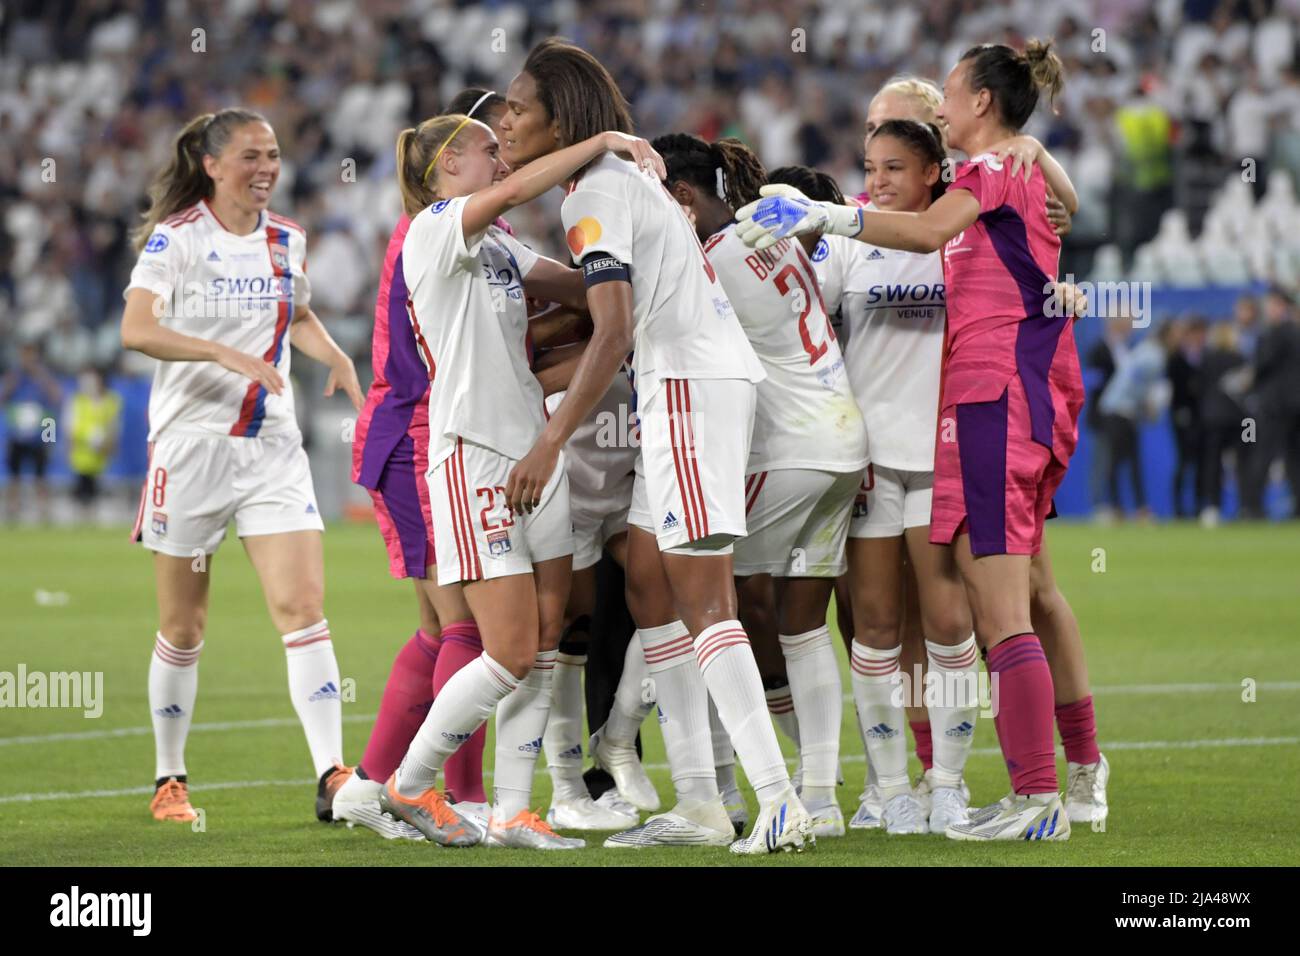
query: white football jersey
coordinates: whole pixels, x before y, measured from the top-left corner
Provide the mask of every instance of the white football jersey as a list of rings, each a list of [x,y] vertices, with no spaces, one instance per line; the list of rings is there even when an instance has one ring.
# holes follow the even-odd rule
[[[635,387],[644,403],[653,395],[662,379],[741,379],[756,383],[764,377],[762,367],[740,328],[731,305],[687,217],[662,184],[641,173],[629,163],[607,152],[590,166],[569,189],[561,211],[569,248],[576,264],[597,251],[617,259],[629,268],[634,310],[634,355]]]
[[[309,305],[310,287],[305,271],[306,235],[301,226],[274,213],[264,212],[255,230],[242,236],[227,231],[204,200],[158,223],[139,256],[126,289],[144,288],[167,300],[160,324],[180,333],[221,343],[274,364],[287,385],[280,396],[270,394],[263,387],[210,361],[160,361],[155,370],[149,403],[150,442],[163,433],[256,436],[298,432],[290,380],[290,327],[295,309]]]
[[[705,251],[767,376],[758,386],[758,400],[747,473],[794,468],[841,472],[862,470],[868,462],[868,432],[850,387],[843,357],[830,325],[814,270],[798,241],[784,238],[764,251],[746,247],[731,224],[705,241]]]
[[[429,414],[429,468],[433,468],[454,450],[457,436],[514,459],[524,458],[544,426],[542,388],[530,369],[526,349],[527,312],[522,280],[538,261],[538,256],[494,224],[476,236],[465,237],[460,222],[469,196],[432,203],[413,218],[402,248],[403,274],[409,290],[408,306],[418,349],[430,373]]]
[[[877,247],[837,235],[822,238],[812,255],[828,310],[842,312],[845,356],[851,387],[867,423],[873,464],[906,471],[932,471],[946,313],[943,265],[940,253],[916,253]]]
[[[624,371],[620,370],[588,419],[579,425],[565,445],[565,462],[572,496],[587,500],[602,498],[626,476],[633,471],[639,450],[639,433],[630,383]],[[559,405],[565,393],[561,392],[546,397],[547,408],[550,413]]]

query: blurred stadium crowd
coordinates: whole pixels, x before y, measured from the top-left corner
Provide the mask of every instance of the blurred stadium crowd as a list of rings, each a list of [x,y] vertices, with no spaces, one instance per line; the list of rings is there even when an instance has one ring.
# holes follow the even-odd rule
[[[119,349],[120,296],[135,257],[128,241],[152,171],[164,162],[176,130],[196,113],[238,103],[262,111],[275,127],[285,158],[275,206],[308,229],[314,307],[364,367],[378,266],[398,208],[391,155],[397,130],[435,113],[452,94],[471,84],[503,90],[531,44],[549,34],[563,34],[596,53],[623,87],[644,136],[685,129],[707,138],[740,135],[772,166],[803,162],[832,172],[848,194],[861,190],[862,126],[871,93],[899,71],[940,80],[965,48],[979,42],[1055,36],[1069,76],[1056,116],[1043,108],[1029,129],[1060,156],[1080,188],[1081,208],[1065,246],[1061,272],[1101,279],[1131,278],[1186,290],[1213,284],[1232,294],[1196,300],[1198,315],[1180,314],[1177,334],[1147,335],[1171,364],[1153,378],[1122,371],[1132,348],[1096,321],[1079,323],[1081,354],[1100,348],[1091,385],[1095,404],[1115,371],[1148,415],[1168,405],[1179,453],[1201,491],[1179,511],[1214,507],[1222,451],[1240,444],[1206,437],[1227,411],[1300,418],[1282,389],[1259,385],[1276,374],[1299,380],[1300,340],[1295,294],[1300,277],[1300,212],[1292,190],[1300,175],[1300,0],[921,0],[907,4],[868,0],[543,0],[424,2],[401,0],[36,0],[4,4],[0,32],[0,333],[7,460],[13,464],[15,438],[30,441],[34,410],[71,415],[66,399],[94,385],[84,370],[99,368],[118,392],[149,373],[152,361]],[[1133,435],[1105,420],[1137,406],[1115,399],[1088,418],[1099,453],[1091,461],[1094,504],[1115,509],[1113,472],[1132,460]],[[548,197],[511,217],[522,238],[557,255],[558,197]],[[126,479],[144,454],[106,446],[87,460]],[[1228,381],[1208,376],[1204,355],[1226,350]],[[1292,428],[1290,446],[1273,449],[1270,460],[1300,456],[1300,428]],[[1235,484],[1267,478],[1269,463],[1257,457]],[[1203,324],[1232,318],[1240,335],[1208,335]],[[299,381],[306,418],[320,383]],[[1171,369],[1179,357],[1194,369],[1182,386]],[[1258,344],[1275,324],[1263,350],[1273,364],[1257,369]]]

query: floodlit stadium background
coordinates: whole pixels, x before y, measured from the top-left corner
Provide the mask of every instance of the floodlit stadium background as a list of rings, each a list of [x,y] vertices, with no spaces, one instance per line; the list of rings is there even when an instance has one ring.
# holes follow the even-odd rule
[[[1057,116],[1042,107],[1029,129],[1062,158],[1083,203],[1063,250],[1061,274],[1100,281],[1130,281],[1149,291],[1153,323],[1197,317],[1232,326],[1234,346],[1254,371],[1231,384],[1243,415],[1279,415],[1300,445],[1300,408],[1280,384],[1300,381],[1300,353],[1265,362],[1253,353],[1268,322],[1298,323],[1295,295],[1300,277],[1300,213],[1292,185],[1300,180],[1300,1],[1135,0],[879,3],[642,0],[419,3],[399,0],[185,2],[88,0],[5,4],[0,29],[0,368],[13,368],[22,343],[37,343],[69,398],[84,367],[100,367],[123,398],[120,445],[107,472],[99,520],[129,524],[144,469],[149,359],[119,348],[120,295],[135,257],[127,241],[152,171],[164,162],[176,130],[197,113],[237,104],[261,110],[276,128],[286,162],[272,207],[307,226],[314,307],[369,381],[369,334],[379,263],[398,208],[392,153],[397,130],[435,113],[458,89],[475,84],[503,91],[533,42],[557,32],[592,50],[620,82],[644,136],[685,129],[708,138],[737,134],[751,144],[769,167],[803,162],[832,172],[848,195],[861,190],[862,127],[869,96],[896,72],[941,79],[963,50],[975,43],[1055,36],[1069,75]],[[350,408],[342,397],[323,401],[324,369],[300,357],[294,364],[295,388],[323,513],[335,519],[366,500],[348,482]],[[1095,435],[1088,428],[1057,503],[1067,517],[1134,507],[1130,491],[1111,502]],[[1168,410],[1142,428],[1142,466],[1151,507],[1159,517],[1173,513],[1174,436]],[[1293,509],[1281,462],[1300,448],[1269,447],[1272,471],[1244,444],[1225,456],[1230,476],[1251,467],[1271,481],[1262,507],[1275,518]],[[510,216],[523,239],[558,259],[558,194]],[[65,441],[52,448],[53,520],[76,521]],[[1103,322],[1093,317],[1076,326],[1082,357],[1097,347]],[[1175,395],[1172,412],[1196,422],[1204,394]],[[14,504],[24,522],[40,519],[29,488]],[[1290,297],[1278,320],[1264,296],[1274,286]],[[1238,514],[1239,482],[1229,477],[1223,514]],[[1092,393],[1102,388],[1095,368],[1086,373]],[[1201,511],[1188,486],[1183,510]]]

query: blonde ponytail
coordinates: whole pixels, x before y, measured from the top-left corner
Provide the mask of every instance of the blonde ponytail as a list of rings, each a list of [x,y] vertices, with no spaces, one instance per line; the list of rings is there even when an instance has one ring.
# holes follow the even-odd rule
[[[464,114],[445,114],[425,120],[415,127],[402,130],[399,134],[396,145],[396,164],[399,190],[402,198],[404,210],[408,216],[414,216],[438,198],[438,180],[439,170],[436,163],[442,152],[449,151],[459,153],[465,141],[459,131],[473,122]]]

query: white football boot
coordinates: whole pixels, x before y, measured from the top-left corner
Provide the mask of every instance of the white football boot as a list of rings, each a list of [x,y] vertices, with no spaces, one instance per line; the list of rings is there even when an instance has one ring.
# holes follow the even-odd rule
[[[793,850],[802,851],[806,846],[816,845],[812,830],[812,818],[790,785],[776,798],[762,805],[752,830],[748,836],[735,841],[730,847],[730,852],[742,855],[764,855],[781,850],[787,852]]]
[[[575,800],[553,801],[546,817],[547,823],[554,828],[570,830],[621,830],[638,823],[638,816],[633,808],[631,813],[618,812],[607,806],[602,806],[593,801],[585,792]]]
[[[616,746],[605,737],[603,725],[589,739],[588,752],[595,766],[605,770],[613,778],[621,796],[640,811],[655,811],[661,806],[659,796],[636,753],[635,747]]]
[[[364,779],[353,773],[334,794],[332,806],[333,819],[338,822],[345,822],[350,829],[360,826],[370,829],[386,839],[405,839],[422,842],[425,838],[419,830],[405,822],[390,817],[380,808],[379,797],[384,788],[381,782]]]
[[[1104,823],[1108,816],[1107,787],[1109,776],[1109,764],[1103,754],[1099,754],[1099,762],[1092,764],[1084,765],[1071,762],[1067,764],[1067,786],[1065,798],[1065,806],[1070,822],[1083,824]]]
[[[807,807],[811,820],[811,833],[814,838],[829,837],[843,837],[846,831],[843,813],[838,804],[833,802],[820,807]]]
[[[883,812],[883,803],[878,786],[874,783],[867,786],[859,797],[859,806],[857,811],[851,819],[848,825],[850,829],[877,829],[881,827],[881,819]]]
[[[929,832],[928,813],[923,802],[913,793],[909,791],[894,795],[885,805],[882,817],[882,825],[888,835],[905,835],[924,834]]]
[[[950,825],[945,832],[950,839],[969,841],[1017,840],[1034,841],[1068,841],[1070,834],[1070,821],[1057,793],[1049,793],[1029,796],[1011,795],[996,803],[970,813],[966,821]]]
[[[637,849],[659,846],[729,846],[735,839],[733,825],[719,797],[710,801],[698,802],[681,801],[669,811],[649,817],[644,823],[605,839],[604,848],[628,848]]]
[[[461,801],[451,805],[454,810],[469,824],[477,829],[481,841],[486,834],[492,807],[486,802]]]
[[[970,800],[970,791],[963,778],[958,787],[949,787],[935,784],[931,778],[932,771],[926,771],[926,782],[929,787],[930,805],[928,812],[929,832],[943,834],[949,824],[966,821]]]

